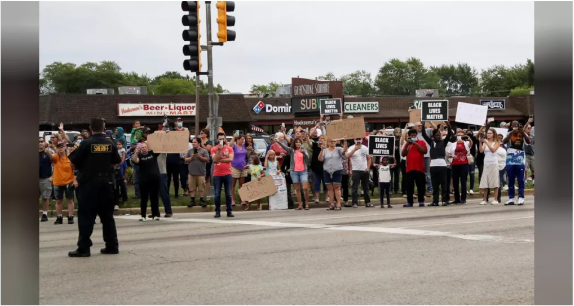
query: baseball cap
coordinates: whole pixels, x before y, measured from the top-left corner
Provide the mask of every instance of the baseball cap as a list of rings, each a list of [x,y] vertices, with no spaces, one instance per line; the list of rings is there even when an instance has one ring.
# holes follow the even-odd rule
[[[175,120],[179,121],[182,121],[181,117],[179,117]]]

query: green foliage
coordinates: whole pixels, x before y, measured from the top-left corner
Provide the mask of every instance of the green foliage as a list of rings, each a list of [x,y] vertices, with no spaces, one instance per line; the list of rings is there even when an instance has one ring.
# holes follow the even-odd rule
[[[423,63],[417,58],[410,58],[404,61],[394,58],[385,63],[379,70],[374,83],[378,90],[378,95],[393,95],[410,96],[414,95],[417,89],[430,88],[439,88],[440,76],[434,71],[425,67]]]
[[[133,168],[131,167],[127,167],[129,168],[126,168],[124,176],[126,181],[128,185],[133,185],[134,181],[133,172]]]
[[[530,95],[530,91],[534,91],[534,87],[518,87],[511,90],[509,96],[517,96]]]
[[[260,96],[263,96],[267,94],[273,96],[275,95],[276,91],[279,87],[283,86],[283,84],[281,83],[270,82],[268,85],[261,84],[261,85],[254,84],[251,86],[250,93],[252,94],[256,94]]]
[[[366,97],[373,96],[376,92],[373,81],[371,77],[371,73],[364,70],[358,70],[354,72],[343,76],[339,79],[343,82],[343,87],[344,95],[357,95]]]
[[[494,66],[481,72],[480,85],[483,96],[508,96],[513,88],[532,87],[534,84],[534,64],[529,58],[526,64],[521,64],[510,67],[499,65]]]
[[[438,75],[439,79],[439,92],[443,95],[447,96],[460,95],[472,95],[478,88],[479,81],[478,78],[478,74],[475,69],[464,63],[459,63],[456,65],[443,65],[439,67],[431,67],[430,69]]]
[[[55,62],[45,67],[40,74],[40,94],[56,93],[79,94],[85,94],[87,89],[94,88],[111,88],[117,90],[118,87],[127,86],[147,86],[150,94],[176,95],[179,94],[195,94],[195,78],[192,78],[188,75],[182,75],[178,72],[174,71],[169,71],[152,79],[148,75],[143,75],[133,72],[122,72],[120,66],[112,61],[104,61],[100,63],[87,62],[79,66],[72,63]],[[208,91],[208,85],[200,80],[200,93],[205,95]],[[214,92],[221,93],[224,91],[222,86],[218,84],[214,88]],[[189,89],[189,83],[193,89]]]

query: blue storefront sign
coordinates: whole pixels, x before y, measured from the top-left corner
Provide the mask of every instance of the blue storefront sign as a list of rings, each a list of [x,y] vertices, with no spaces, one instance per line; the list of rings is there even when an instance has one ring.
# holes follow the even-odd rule
[[[482,100],[480,101],[481,105],[486,106],[488,106],[488,109],[491,110],[504,110],[505,108],[505,100],[503,99],[501,100]]]

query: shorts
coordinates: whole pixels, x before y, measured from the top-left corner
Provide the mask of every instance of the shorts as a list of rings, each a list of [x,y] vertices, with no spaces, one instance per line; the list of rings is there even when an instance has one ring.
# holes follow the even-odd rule
[[[47,179],[39,179],[39,186],[40,194],[42,199],[50,199],[51,197],[53,188],[52,183],[49,178],[45,178]]]
[[[340,185],[342,180],[342,170],[338,170],[331,174],[325,171],[323,173],[323,180],[325,184],[327,184]]]
[[[233,167],[231,167],[232,169],[232,178],[238,179],[239,178],[244,178],[248,176],[249,169],[240,170]]]
[[[308,172],[306,171],[291,171],[290,174],[293,184],[306,183],[308,183]]]
[[[533,155],[525,155],[526,159],[526,171],[530,170],[531,173],[534,173],[535,171],[535,156]]]
[[[54,192],[56,200],[63,200],[64,194],[66,198],[66,199],[70,200],[70,199],[74,200],[74,187],[72,183],[70,183],[70,184],[62,186],[54,186]]]
[[[201,175],[195,176],[197,175],[189,175],[189,191],[192,192],[196,191],[201,192],[203,192],[205,188],[206,181],[205,176]]]

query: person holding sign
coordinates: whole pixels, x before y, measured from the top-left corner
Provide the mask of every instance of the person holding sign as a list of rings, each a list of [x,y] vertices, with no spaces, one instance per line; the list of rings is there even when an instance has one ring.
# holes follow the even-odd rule
[[[441,124],[439,124],[439,128],[433,130],[433,140],[425,133],[421,133],[424,139],[429,144],[431,161],[430,162],[430,171],[433,190],[433,202],[428,206],[439,206],[439,187],[442,194],[442,205],[447,207],[448,203],[447,172],[448,170],[446,160],[446,151],[445,149],[452,135],[452,131],[450,128],[450,124],[447,123],[448,133],[445,139],[442,139],[441,130]]]
[[[323,143],[321,146],[321,150],[318,157],[319,162],[323,163],[323,176],[328,192],[328,197],[330,200],[330,208],[327,210],[341,210],[341,186],[343,167],[343,156],[347,150],[347,143],[345,142],[343,147],[336,147],[337,140],[327,138],[327,144]],[[334,200],[336,200],[336,208],[334,205]]]
[[[518,205],[524,205],[524,192],[525,170],[525,159],[524,144],[530,144],[531,140],[517,121],[513,121],[509,130],[511,130],[503,141],[504,144],[508,144],[506,163],[507,164],[506,169],[508,177],[508,184],[509,188],[508,192],[509,200],[504,205],[515,205],[515,180],[518,180],[519,192]]]
[[[157,161],[159,154],[149,150],[146,143],[138,143],[135,153],[132,158],[134,163],[140,166],[140,177],[141,199],[140,203],[141,215],[140,221],[145,222],[146,220],[146,214],[148,197],[151,203],[152,217],[152,221],[159,221],[160,214],[159,207],[159,198],[160,176],[159,167]]]
[[[405,180],[407,191],[407,204],[403,205],[403,207],[413,207],[414,197],[414,189],[415,183],[417,187],[419,207],[424,207],[425,187],[425,162],[424,157],[428,150],[425,141],[417,139],[417,129],[412,129],[408,131],[408,137],[400,155],[406,157],[406,175]]]
[[[303,145],[302,140],[296,137],[291,143],[291,147],[287,147],[283,142],[279,141],[277,143],[286,151],[290,157],[290,166],[289,168],[290,176],[295,187],[297,198],[299,205],[295,210],[302,210],[301,193],[301,187],[303,188],[305,199],[305,210],[309,210],[309,201],[308,178],[308,167],[307,167],[309,156]]]

